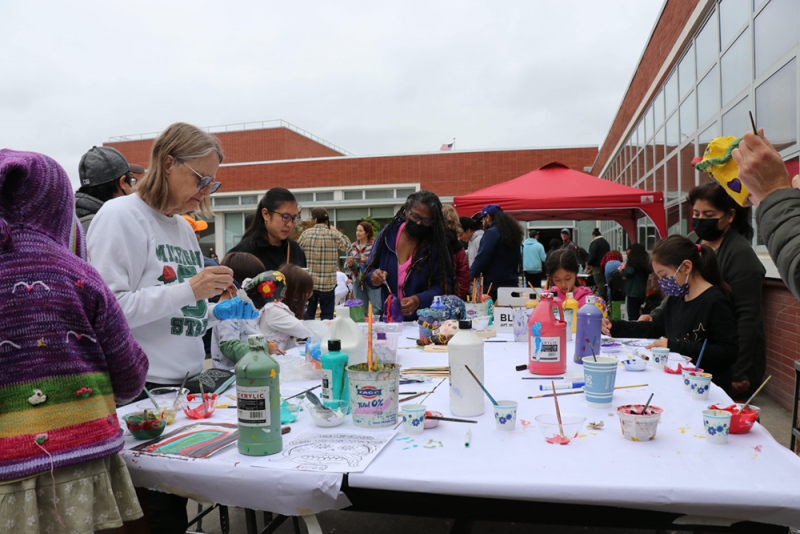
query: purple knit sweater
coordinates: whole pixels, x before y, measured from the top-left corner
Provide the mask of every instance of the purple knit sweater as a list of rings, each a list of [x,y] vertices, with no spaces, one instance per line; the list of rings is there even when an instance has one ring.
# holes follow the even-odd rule
[[[49,470],[52,462],[56,468],[110,455],[122,449],[123,441],[116,416],[115,401],[129,401],[142,391],[148,366],[146,356],[131,335],[121,309],[100,276],[90,265],[70,251],[70,238],[82,240],[82,232],[74,232],[74,206],[71,185],[65,172],[54,160],[39,154],[0,149],[0,369],[0,481],[20,478]],[[77,243],[77,250],[85,250],[84,243]]]

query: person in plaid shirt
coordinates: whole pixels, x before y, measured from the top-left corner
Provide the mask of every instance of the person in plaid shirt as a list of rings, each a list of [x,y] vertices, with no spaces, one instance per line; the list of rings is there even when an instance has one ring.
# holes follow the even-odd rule
[[[313,320],[316,314],[317,304],[321,309],[321,319],[332,319],[334,310],[336,279],[339,255],[348,251],[351,245],[349,238],[334,228],[330,227],[327,210],[321,207],[312,209],[312,217],[316,224],[301,234],[298,243],[305,252],[308,270],[312,277],[314,285],[314,290],[305,313],[305,318]]]

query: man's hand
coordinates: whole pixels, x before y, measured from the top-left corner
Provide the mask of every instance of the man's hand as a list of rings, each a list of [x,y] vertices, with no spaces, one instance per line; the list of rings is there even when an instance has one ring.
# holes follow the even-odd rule
[[[774,147],[763,135],[763,129],[760,129],[758,136],[751,132],[746,132],[737,149],[733,149],[732,156],[739,167],[739,179],[750,191],[753,203],[758,206],[762,200],[778,189],[791,188],[791,181],[783,159]]]

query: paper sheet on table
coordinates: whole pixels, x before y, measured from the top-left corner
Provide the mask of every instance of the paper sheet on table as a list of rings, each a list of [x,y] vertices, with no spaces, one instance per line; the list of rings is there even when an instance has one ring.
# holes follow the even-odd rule
[[[281,453],[249,462],[251,466],[285,470],[312,471],[330,473],[342,473],[363,472],[370,463],[390,441],[395,434],[394,430],[377,433],[363,433],[344,431],[304,432],[285,444]]]

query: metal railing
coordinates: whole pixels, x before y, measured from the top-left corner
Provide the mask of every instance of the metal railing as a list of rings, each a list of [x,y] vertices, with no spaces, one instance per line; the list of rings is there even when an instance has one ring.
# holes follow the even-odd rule
[[[324,146],[348,156],[355,155],[346,150],[284,120],[280,119],[274,119],[275,120],[260,121],[201,127],[201,129],[209,133],[216,133],[231,132],[262,129],[285,128],[310,139]],[[162,132],[147,132],[149,133],[132,134],[120,136],[113,136],[109,138],[109,142],[122,142],[143,140],[156,138]]]

